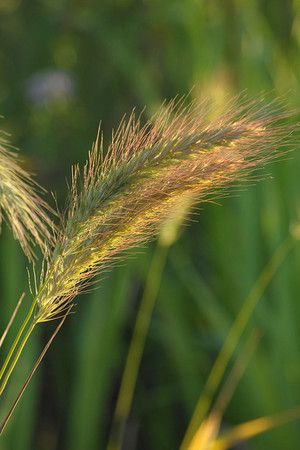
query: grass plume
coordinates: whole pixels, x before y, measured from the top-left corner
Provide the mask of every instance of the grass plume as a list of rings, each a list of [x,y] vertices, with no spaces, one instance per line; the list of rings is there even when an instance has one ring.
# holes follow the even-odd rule
[[[73,169],[69,208],[62,224],[53,254],[42,277],[36,293],[37,297],[36,321],[43,322],[60,315],[82,288],[90,281],[91,277],[112,261],[120,252],[144,241],[156,233],[157,226],[169,213],[172,208],[187,194],[202,202],[230,182],[242,179],[277,156],[276,149],[290,140],[290,126],[282,125],[283,113],[281,109],[272,105],[265,106],[252,102],[239,105],[233,101],[225,115],[211,122],[206,122],[206,105],[185,105],[184,100],[164,107],[155,117],[142,127],[133,113],[128,120],[124,119],[112,137],[112,143],[104,155],[103,139],[99,136],[89,156],[82,175],[77,165]]]
[[[123,119],[118,129],[113,134],[111,143],[106,152],[100,132],[82,172],[78,166],[73,166],[69,205],[56,234],[54,248],[50,248],[40,276],[35,278],[35,290],[32,305],[0,370],[0,393],[3,391],[29,337],[37,324],[61,317],[71,308],[76,295],[92,282],[93,276],[112,263],[121,252],[150,238],[157,232],[162,221],[169,215],[171,210],[188,196],[196,201],[203,201],[224,193],[224,189],[229,183],[252,179],[255,171],[282,153],[281,147],[290,145],[293,127],[283,124],[288,114],[284,113],[282,108],[273,104],[264,105],[263,101],[244,102],[240,100],[231,102],[225,114],[212,121],[207,121],[208,113],[207,105],[194,103],[187,105],[185,99],[163,106],[154,118],[142,126],[133,113],[128,119]]]
[[[8,145],[7,141],[0,135],[0,226],[4,217],[8,222],[12,230],[14,236],[20,243],[26,256],[31,260],[35,257],[33,247],[37,244],[44,252],[48,250],[51,234],[48,227],[52,227],[52,223],[48,215],[49,209],[46,204],[37,193],[37,187],[32,178],[19,163],[17,153],[11,151],[7,149]]]

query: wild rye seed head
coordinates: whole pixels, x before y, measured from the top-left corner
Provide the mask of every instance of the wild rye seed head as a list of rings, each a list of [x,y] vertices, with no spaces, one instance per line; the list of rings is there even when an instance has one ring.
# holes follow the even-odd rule
[[[29,259],[33,261],[34,255],[33,247],[37,245],[41,248],[43,252],[48,251],[51,239],[51,234],[48,227],[54,227],[47,213],[49,209],[46,204],[37,193],[37,186],[32,179],[31,175],[24,170],[19,163],[17,154],[7,149],[8,143],[0,135],[0,226],[4,217],[9,222],[15,238],[19,240],[24,252]]]
[[[61,226],[54,250],[41,276],[37,292],[36,322],[42,322],[58,317],[72,302],[74,298],[92,278],[124,250],[146,240],[156,232],[157,226],[186,195],[202,201],[226,186],[229,182],[242,180],[256,169],[278,156],[276,148],[289,143],[292,129],[287,125],[281,125],[285,115],[281,109],[271,104],[265,106],[260,102],[254,101],[243,104],[232,102],[226,114],[212,121],[207,121],[207,106],[193,104],[186,106],[184,101],[167,105],[151,120],[143,126],[133,113],[128,120],[123,119],[119,127],[112,137],[112,141],[106,153],[103,148],[103,140],[99,135],[86,163],[82,175],[77,165],[73,168],[69,207]]]

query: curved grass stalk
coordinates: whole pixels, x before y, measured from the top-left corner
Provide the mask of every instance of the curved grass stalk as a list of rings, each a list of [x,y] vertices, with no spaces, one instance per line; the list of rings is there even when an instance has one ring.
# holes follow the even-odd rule
[[[292,236],[288,236],[276,250],[256,281],[234,321],[231,327],[223,345],[219,353],[208,377],[203,391],[200,396],[193,415],[180,448],[183,450],[189,448],[189,444],[208,412],[211,406],[214,395],[224,375],[226,369],[241,336],[257,304],[262,297],[266,289],[269,285],[276,272],[296,242]]]
[[[231,430],[220,433],[221,424],[223,415],[226,408],[231,399],[237,384],[241,378],[248,364],[249,358],[255,349],[260,335],[254,332],[250,337],[242,353],[240,353],[213,406],[212,410],[206,418],[200,424],[187,450],[227,450],[238,444],[281,425],[299,419],[300,415],[300,407],[297,406],[292,409],[275,414],[248,421],[238,425],[234,426]]]
[[[249,363],[250,358],[253,354],[259,342],[260,336],[256,330],[253,330],[249,337],[242,352],[238,356],[215,402],[214,403],[212,411],[209,413],[208,417],[203,420],[199,426],[188,447],[183,447],[187,450],[208,450],[210,447],[216,440],[220,430],[223,414],[231,399],[238,383],[241,379]]]

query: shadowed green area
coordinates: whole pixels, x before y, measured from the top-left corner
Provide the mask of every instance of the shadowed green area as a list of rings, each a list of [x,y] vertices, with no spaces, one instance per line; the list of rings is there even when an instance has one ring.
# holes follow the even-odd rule
[[[100,1],[22,0],[0,0],[0,112],[4,117],[0,127],[12,135],[12,144],[21,149],[26,168],[37,174],[38,182],[57,194],[59,206],[64,206],[71,163],[84,161],[94,139],[101,119],[106,141],[122,116],[136,106],[138,111],[146,105],[152,113],[162,101],[188,92],[195,84],[195,93],[210,96],[222,104],[222,91],[231,95],[246,90],[253,97],[266,90],[270,98],[283,95],[290,107],[300,107],[300,4],[299,0],[135,0]],[[124,449],[178,449],[213,362],[240,307],[271,256],[288,235],[291,224],[300,218],[300,154],[298,148],[292,155],[267,169],[273,176],[222,201],[220,205],[204,205],[169,251],[143,357],[130,417],[126,428]],[[76,311],[67,321],[22,400],[4,437],[0,439],[0,450],[102,450],[106,446],[121,377],[136,315],[143,292],[155,244],[150,244],[102,277],[98,288],[78,299]],[[300,280],[300,249],[296,244],[280,267],[256,309],[252,322],[264,336],[225,414],[224,423],[228,426],[300,404]],[[4,224],[0,240],[0,323],[3,330],[21,293],[26,292],[22,313],[30,302],[27,285],[26,260]],[[52,330],[52,323],[39,327],[16,370],[0,409],[1,417],[28,372],[37,352]],[[298,424],[288,424],[246,444],[246,449],[297,449],[300,437]]]

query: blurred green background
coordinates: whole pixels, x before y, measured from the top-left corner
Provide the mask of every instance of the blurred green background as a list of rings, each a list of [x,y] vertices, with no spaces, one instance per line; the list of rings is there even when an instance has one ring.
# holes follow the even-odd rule
[[[194,84],[195,92],[222,101],[223,93],[234,94],[245,90],[254,97],[263,91],[271,92],[271,97],[283,95],[292,108],[300,105],[300,1],[284,0],[72,0],[0,0],[0,84],[1,128],[11,135],[11,143],[20,149],[27,168],[37,174],[38,182],[56,194],[60,205],[64,206],[71,163],[84,161],[95,137],[100,119],[107,139],[123,114],[135,107],[153,112],[163,100],[187,93]],[[291,225],[300,215],[300,156],[297,152],[269,169],[273,177],[220,202],[223,206],[205,205],[169,251],[143,358],[131,414],[128,423],[124,449],[174,449],[178,448],[206,378],[231,324],[243,301],[271,256],[288,234]],[[152,243],[102,277],[99,288],[79,299],[75,314],[69,318],[26,393],[5,435],[0,441],[0,450],[96,450],[105,448],[132,329],[156,244]],[[224,426],[228,427],[259,416],[284,410],[300,403],[300,275],[300,249],[296,244],[277,272],[255,312],[252,322],[264,335],[224,417]],[[27,283],[26,262],[18,246],[4,225],[0,239],[0,324],[3,329],[13,307]],[[244,444],[243,449],[299,449],[299,424],[293,422]],[[0,405],[2,415],[52,328],[49,323],[33,339],[15,373],[7,396]]]

